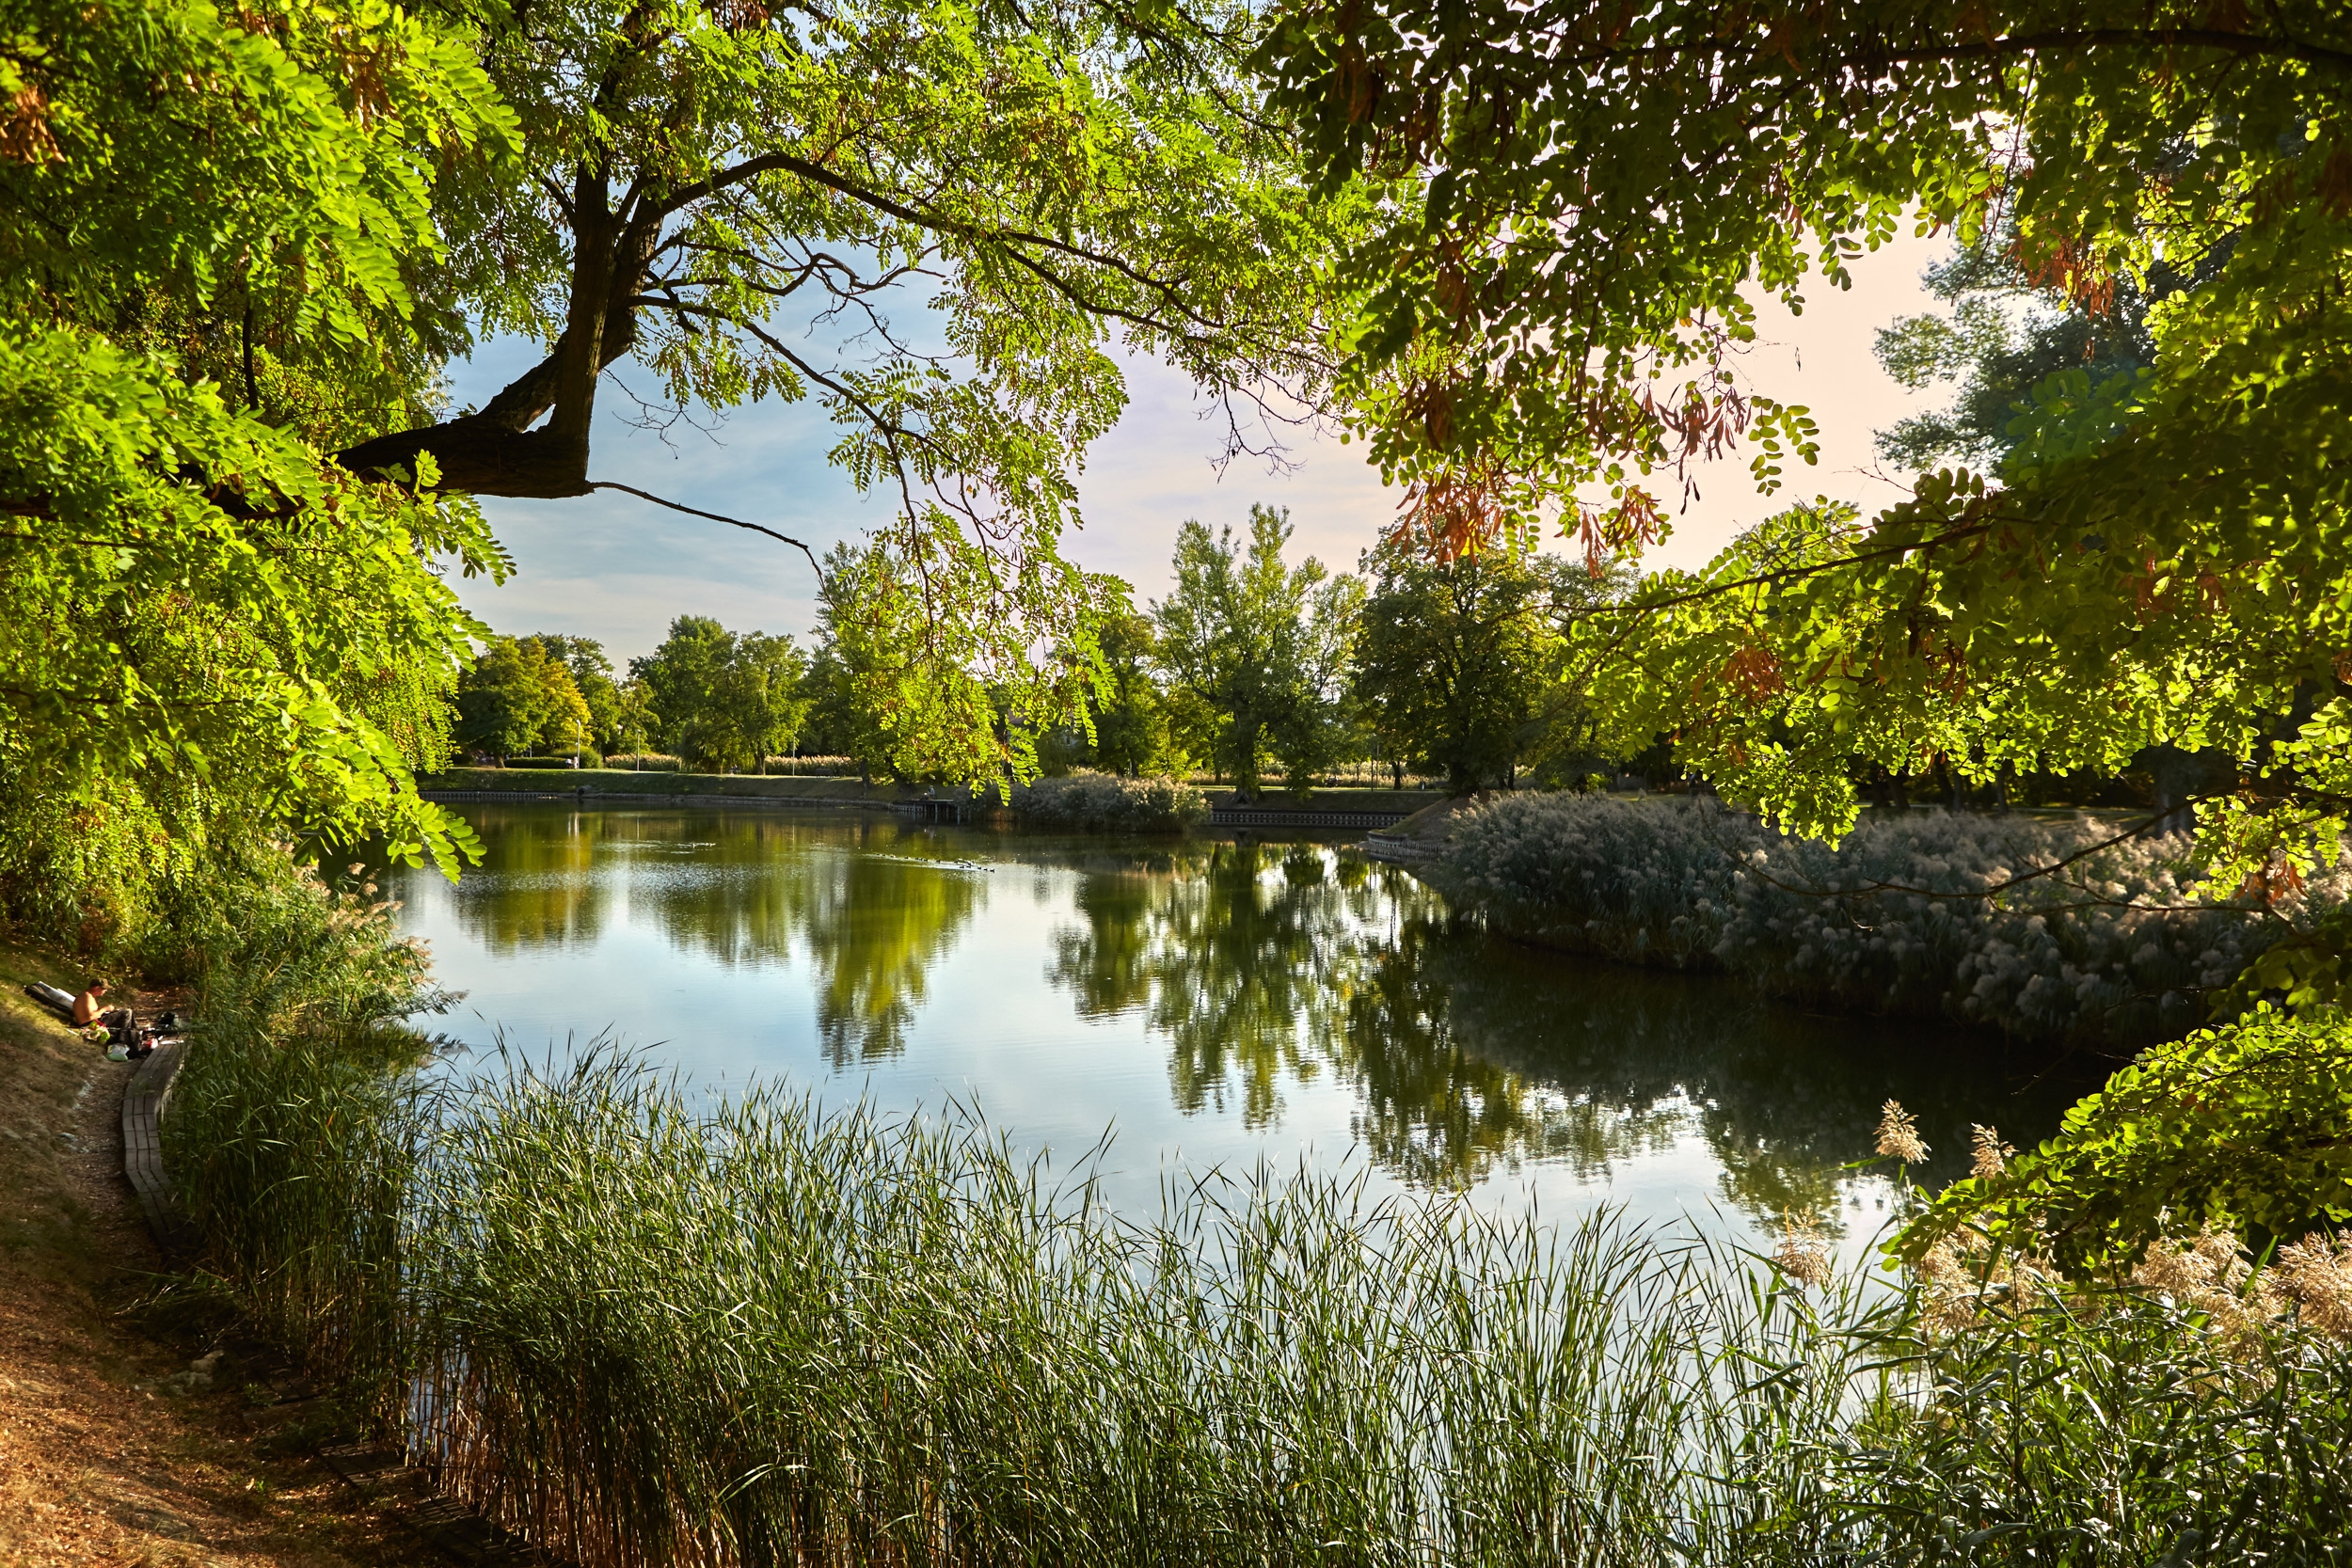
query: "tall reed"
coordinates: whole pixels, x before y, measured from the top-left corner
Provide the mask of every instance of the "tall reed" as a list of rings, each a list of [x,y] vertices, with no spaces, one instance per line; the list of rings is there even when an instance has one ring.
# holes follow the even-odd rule
[[[391,1046],[384,1010],[422,997],[412,956],[371,970],[382,911],[310,886],[255,923],[241,982],[216,972],[167,1149],[207,1239],[206,1264],[320,1373],[350,1381],[449,1489],[583,1568],[683,1564],[1341,1563],[1373,1568],[1644,1564],[2336,1562],[2352,1532],[2352,1364],[2340,1341],[2210,1298],[2138,1291],[2085,1307],[2046,1289],[1956,1302],[1952,1282],[1886,1284],[1632,1230],[1604,1213],[1556,1230],[1436,1196],[1374,1202],[1362,1183],[1311,1171],[1170,1178],[1157,1215],[1112,1214],[1080,1166],[1060,1181],[964,1109],[898,1118],[768,1088],[709,1110],[685,1086],[604,1047],[541,1068],[509,1057],[474,1073],[420,1072]]]
[[[405,1362],[400,1301],[400,1233],[426,1132],[409,1071],[427,1045],[400,1021],[445,999],[431,988],[422,948],[391,939],[390,905],[373,901],[373,888],[340,894],[284,859],[260,862],[222,893],[232,904],[212,934],[199,976],[198,1023],[163,1131],[165,1159],[204,1247],[203,1267],[229,1283],[249,1315],[326,1378],[351,1386],[378,1416],[391,1419],[402,1403]]]
[[[1344,1561],[1523,1563],[1632,1560],[1673,1539],[1722,1560],[1786,1518],[1855,1391],[1868,1339],[1822,1331],[1868,1313],[1851,1293],[1820,1309],[1779,1282],[1747,1295],[1701,1249],[1673,1255],[1604,1218],[1558,1238],[1443,1200],[1371,1205],[1361,1185],[1311,1175],[1171,1184],[1157,1220],[1133,1224],[1105,1213],[1087,1181],[1057,1188],[973,1116],[889,1120],[864,1107],[819,1115],[807,1100],[759,1091],[700,1119],[675,1085],[601,1053],[552,1074],[514,1068],[457,1089],[415,1214],[408,1268],[422,1376],[416,1439],[457,1494],[584,1562]],[[1769,1389],[1732,1370],[1733,1350],[1791,1370]]]

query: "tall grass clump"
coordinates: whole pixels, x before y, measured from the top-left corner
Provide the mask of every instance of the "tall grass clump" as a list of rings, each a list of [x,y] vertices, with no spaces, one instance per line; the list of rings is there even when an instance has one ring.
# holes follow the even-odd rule
[[[2067,1283],[2029,1256],[1938,1244],[1913,1281],[1906,1316],[1916,1349],[1915,1374],[1895,1398],[1872,1402],[1838,1441],[1827,1481],[1876,1550],[1859,1560],[1908,1564],[2340,1564],[2352,1560],[2352,1485],[2345,1469],[2352,1420],[2352,1247],[2318,1236],[2258,1261],[2230,1235],[2205,1230],[2191,1238],[2157,1238],[2128,1275]]]
[[[2202,901],[2174,841],[2126,839],[2064,868],[1986,895],[2022,872],[2065,861],[2109,833],[2102,826],[1928,812],[1868,816],[1837,846],[1785,835],[1705,799],[1619,800],[1591,795],[1549,794],[1503,798],[1464,815],[1435,874],[1451,895],[1513,936],[1624,960],[1726,971],[1752,979],[1770,994],[1870,1013],[1946,1018],[2038,1039],[2130,1047],[2177,1033],[2201,1018],[2201,995],[2231,982],[2254,958],[2310,916],[2341,903],[2352,882],[2338,869],[2282,904]]]
[[[1039,826],[1074,830],[1148,832],[1178,832],[1206,816],[1207,797],[1195,786],[1168,778],[1130,779],[1089,770],[1078,770],[1063,776],[1041,777],[1012,794],[1012,809],[1024,821]]]
[[[809,755],[805,756],[769,756],[763,758],[757,770],[762,774],[783,776],[857,777],[861,773],[857,758],[845,755]]]
[[[384,1412],[445,1489],[584,1568],[687,1564],[1001,1563],[1488,1565],[1932,1563],[2323,1562],[2345,1536],[2352,1370],[2334,1333],[2352,1326],[2352,1258],[2307,1243],[2286,1296],[2237,1263],[2202,1272],[2167,1252],[2103,1295],[1947,1249],[1898,1289],[1836,1273],[1817,1249],[1767,1260],[1635,1231],[1602,1214],[1560,1231],[1435,1196],[1371,1203],[1361,1184],[1322,1175],[1171,1180],[1156,1216],[1109,1214],[1084,1176],[1058,1184],[970,1113],[898,1119],[766,1090],[703,1113],[681,1085],[608,1050],[538,1069],[511,1059],[432,1091],[352,1099],[334,1058],[239,1032],[219,1036],[209,1125],[234,1147],[192,1165],[219,1267],[320,1365],[401,1380]],[[230,1202],[279,1203],[293,1177],[325,1190],[270,1214],[237,1215]],[[227,1117],[224,1090],[286,1099]]]
[[[456,1093],[412,1223],[407,1287],[421,1359],[414,1443],[452,1491],[581,1562],[1191,1562],[1548,1563],[1641,1560],[1669,1541],[1731,1562],[1747,1547],[1843,1529],[1817,1481],[1842,1413],[1869,1375],[1867,1340],[1825,1329],[1868,1316],[1858,1294],[1810,1302],[1784,1281],[1742,1291],[1698,1251],[1673,1254],[1604,1219],[1558,1237],[1443,1200],[1369,1205],[1360,1186],[1311,1175],[1172,1186],[1157,1219],[1129,1224],[1104,1212],[1086,1181],[1057,1188],[972,1116],[888,1120],[863,1107],[827,1115],[794,1096],[756,1093],[702,1118],[673,1085],[607,1054],[558,1071],[497,1073]],[[1742,1355],[1784,1370],[1767,1385],[1733,1365]]]
[[[379,1417],[398,1411],[405,1385],[399,1241],[424,1138],[409,1072],[425,1045],[398,1021],[438,1003],[421,947],[391,940],[390,906],[372,900],[373,889],[342,894],[281,856],[214,889],[218,905],[198,981],[197,1026],[164,1126],[164,1158],[202,1246],[200,1269],[223,1282],[245,1313],[325,1378],[350,1386]]]

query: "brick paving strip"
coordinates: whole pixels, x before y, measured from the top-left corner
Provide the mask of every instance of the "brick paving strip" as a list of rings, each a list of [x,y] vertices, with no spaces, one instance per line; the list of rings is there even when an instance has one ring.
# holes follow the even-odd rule
[[[133,1076],[125,1089],[121,1111],[124,1173],[139,1201],[150,1228],[167,1264],[183,1261],[192,1253],[192,1238],[165,1175],[159,1128],[186,1047],[183,1042],[157,1046]]]
[[[430,1491],[423,1472],[408,1464],[404,1450],[388,1445],[347,1445],[320,1449],[319,1456],[343,1482],[368,1500],[397,1506],[407,1523],[448,1560],[473,1568],[506,1568],[548,1561],[529,1544],[461,1503]],[[124,1171],[167,1264],[184,1263],[195,1255],[195,1237],[169,1184],[162,1159],[161,1125],[187,1045],[158,1045],[126,1085],[121,1112]]]

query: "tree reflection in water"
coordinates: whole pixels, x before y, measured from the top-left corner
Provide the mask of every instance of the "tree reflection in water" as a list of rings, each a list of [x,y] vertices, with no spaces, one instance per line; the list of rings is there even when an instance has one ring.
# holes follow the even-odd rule
[[[1187,1112],[1238,1099],[1243,1117],[1258,1126],[1279,1119],[1282,1083],[1332,1071],[1356,1091],[1355,1133],[1377,1164],[1412,1183],[1463,1187],[1532,1161],[1563,1162],[1589,1180],[1695,1135],[1724,1170],[1723,1199],[1758,1220],[1804,1212],[1836,1226],[1848,1163],[1867,1156],[1882,1101],[1892,1097],[1919,1111],[1936,1152],[1923,1178],[1943,1180],[1965,1171],[1969,1122],[1997,1120],[2018,1143],[2050,1129],[2069,1096],[2058,1085],[2017,1091],[2004,1078],[1997,1041],[1935,1036],[1914,1025],[1818,1018],[1764,1004],[1728,980],[1629,970],[1520,948],[1449,919],[1441,899],[1401,871],[1313,845],[1205,844],[1088,879],[1075,897],[1079,921],[1058,933],[1050,974],[1089,1018],[1138,1010],[1168,1044],[1171,1092]]]
[[[1361,861],[1344,862],[1344,875],[1331,876],[1327,853],[1314,847],[1214,844],[1188,847],[1149,869],[1088,877],[1075,896],[1084,925],[1057,933],[1051,974],[1073,995],[1081,1017],[1099,1018],[1142,1008],[1152,1028],[1171,1042],[1171,1090],[1181,1110],[1229,1109],[1236,1099],[1245,1125],[1263,1128],[1279,1117],[1282,1076],[1312,1077],[1325,1058],[1315,1043],[1333,1027],[1341,999],[1331,989],[1333,938],[1378,916],[1383,900],[1368,891]]]
[[[620,900],[635,915],[648,914],[672,944],[731,967],[791,962],[798,948],[817,976],[817,1028],[827,1060],[836,1069],[901,1053],[909,1026],[926,1001],[928,970],[952,947],[981,904],[981,879],[961,862],[945,861],[927,836],[896,821],[819,819],[756,814],[581,813],[559,832],[545,814],[493,808],[472,815],[487,850],[482,874],[461,880],[455,895],[462,924],[493,951],[595,940]],[[600,859],[607,875],[590,874]]]
[[[1331,1078],[1351,1092],[1353,1135],[1379,1166],[1414,1184],[1458,1188],[1542,1161],[1602,1181],[1637,1161],[1685,1148],[1721,1176],[1720,1199],[1758,1220],[1803,1212],[1834,1224],[1886,1098],[1915,1109],[1934,1149],[1928,1180],[1963,1173],[1971,1120],[1994,1123],[2021,1146],[2054,1127],[2069,1085],[2019,1094],[2004,1080],[1998,1042],[1769,1006],[1730,980],[1629,970],[1511,945],[1449,917],[1442,899],[1403,871],[1317,844],[1080,840],[929,832],[894,821],[742,813],[591,813],[494,807],[471,813],[490,855],[452,895],[463,927],[494,954],[545,946],[590,947],[619,923],[658,927],[675,949],[728,966],[796,964],[808,974],[820,1051],[834,1070],[899,1054],[930,994],[932,973],[982,916],[992,888],[1026,870],[1041,906],[1058,911],[1044,976],[1085,1020],[1136,1016],[1166,1049],[1168,1091],[1182,1111],[1230,1114],[1255,1130],[1280,1126],[1286,1091]],[[1033,979],[1004,972],[989,981],[1009,1009],[1034,1006]]]
[[[485,847],[482,868],[462,878],[452,893],[460,926],[492,953],[507,956],[523,949],[571,944],[593,945],[602,934],[611,913],[611,888],[593,871],[614,835],[627,836],[629,818],[600,812],[519,812],[492,804],[466,814]]]
[[[983,888],[979,876],[967,869],[859,854],[823,858],[826,873],[815,879],[806,931],[812,963],[821,977],[818,996],[818,1027],[828,1062],[838,1070],[855,1060],[895,1055],[904,1049],[907,1029],[927,997],[927,975],[930,965],[952,946],[979,906]]]

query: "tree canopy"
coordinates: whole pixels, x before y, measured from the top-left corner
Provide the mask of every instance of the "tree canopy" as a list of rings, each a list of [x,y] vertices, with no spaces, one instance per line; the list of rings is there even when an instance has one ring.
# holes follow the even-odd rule
[[[663,642],[649,656],[630,660],[630,676],[642,686],[666,747],[694,765],[723,769],[755,767],[763,757],[790,748],[811,710],[808,660],[789,636],[731,632],[712,618],[688,615],[675,619]]]
[[[14,11],[0,66],[0,497],[9,523],[0,542],[0,766],[18,802],[79,802],[84,830],[135,817],[187,843],[263,824],[342,839],[385,832],[398,855],[430,851],[451,865],[471,844],[469,830],[405,788],[408,768],[446,752],[442,700],[477,631],[429,559],[495,575],[505,563],[470,506],[426,499],[322,460],[320,451],[422,412],[453,323],[443,301],[420,286],[442,250],[433,195],[448,170],[498,165],[516,130],[461,33],[378,4],[334,11],[265,4],[230,20],[195,0],[147,0],[131,10],[35,3]]]
[[[2039,384],[1997,474],[1922,474],[1912,499],[1855,527],[1811,507],[1762,554],[1737,550],[1702,574],[1665,573],[1584,628],[1584,652],[1625,674],[1612,689],[1625,728],[1674,732],[1682,754],[1724,788],[1806,831],[1840,832],[1854,816],[1853,759],[1914,764],[1939,753],[1972,779],[2031,764],[2118,769],[2151,746],[2221,750],[2242,766],[2239,791],[2206,813],[2227,876],[2293,877],[2331,846],[2352,786],[2344,407],[2352,357],[2344,283],[2352,218],[2352,16],[2315,2],[2223,9],[2177,3],[1656,6],[1384,3],[1288,7],[1263,55],[1327,181],[1374,174],[1403,184],[1348,269],[1362,305],[1352,386],[1376,456],[1416,489],[1415,527],[1443,548],[1538,516],[1554,500],[1600,549],[1656,536],[1659,505],[1638,482],[1748,434],[1764,485],[1806,418],[1743,385],[1737,361],[1760,293],[1801,307],[1810,273],[1839,285],[1852,258],[1909,225],[1975,245],[2004,235],[2024,276],[2102,318],[2166,276],[2187,280],[2149,310],[2153,364],[2097,382],[2077,366]],[[1593,482],[1613,486],[1609,505],[1577,499]]]
[[[1247,541],[1236,540],[1230,526],[1213,536],[1198,520],[1187,520],[1178,532],[1172,592],[1151,607],[1160,641],[1159,661],[1179,691],[1191,694],[1209,720],[1208,750],[1218,766],[1230,771],[1245,799],[1257,796],[1264,764],[1279,757],[1295,790],[1306,787],[1332,752],[1348,651],[1364,585],[1345,573],[1336,577],[1311,556],[1295,567],[1284,564],[1283,550],[1292,531],[1286,512],[1254,505]]]
[[[761,399],[814,402],[840,435],[831,455],[861,491],[880,489],[898,515],[869,542],[875,574],[909,583],[923,637],[898,655],[938,662],[954,643],[991,685],[1051,685],[1030,657],[1040,639],[1085,635],[1081,578],[1057,551],[1075,513],[1074,467],[1125,403],[1117,350],[1173,362],[1229,407],[1229,452],[1269,441],[1254,416],[1309,411],[1327,382],[1327,327],[1315,266],[1345,228],[1345,203],[1306,201],[1287,138],[1261,112],[1238,55],[1255,26],[1248,8],[1219,0],[1131,11],[873,0],[814,8],[734,0],[575,0],[481,11],[473,36],[482,68],[519,127],[516,160],[492,171],[453,168],[434,193],[450,256],[437,273],[474,334],[514,332],[542,346],[539,360],[481,405],[355,442],[337,454],[354,471],[401,470],[429,453],[444,491],[557,498],[589,493],[592,418],[605,379],[635,366],[630,390],[660,419]]]
[[[1035,662],[1038,648],[1090,635],[1077,573],[1057,553],[1082,454],[1123,405],[1121,353],[1173,362],[1228,408],[1228,453],[1270,445],[1280,419],[1313,413],[1329,384],[1328,290],[1317,266],[1355,221],[1352,202],[1307,199],[1293,147],[1241,63],[1256,17],[1225,0],[1132,11],[875,2],[809,9],[726,0],[393,8],[377,0],[266,1],[226,13],[200,0],[79,7],[26,0],[0,49],[0,498],[6,512],[0,792],[35,812],[98,811],[191,839],[212,826],[349,841],[373,833],[453,869],[472,848],[465,824],[416,798],[408,772],[447,753],[446,697],[483,637],[443,577],[510,569],[469,497],[585,495],[598,388],[621,373],[651,420],[766,398],[813,403],[851,481],[889,495],[896,521],[842,560],[849,595],[890,609],[875,679],[921,689],[949,662],[1024,710],[1067,712],[1081,693]],[[442,371],[493,334],[536,343],[532,367],[477,408],[448,407]],[[962,777],[1019,770],[1025,753],[997,730],[966,728],[923,748]]]
[[[478,751],[501,758],[537,752],[573,752],[593,738],[594,717],[565,661],[542,638],[502,639],[494,640],[458,680],[455,697],[457,719],[453,738],[461,749]]]
[[[1510,782],[1557,673],[1562,641],[1553,616],[1573,602],[1573,565],[1532,551],[1490,548],[1438,564],[1393,546],[1370,558],[1373,578],[1352,658],[1351,686],[1357,701],[1391,755],[1416,768],[1442,773],[1453,795]]]
[[[2154,301],[2127,279],[2118,279],[2114,295],[2096,312],[2035,280],[2001,235],[1986,234],[1978,244],[1927,269],[1923,281],[1950,311],[1901,317],[1876,336],[1875,357],[1895,380],[1915,389],[1944,381],[1959,384],[1950,408],[1907,417],[1876,436],[1879,454],[1906,471],[1952,462],[1994,471],[2020,438],[2031,433],[2032,389],[2051,378],[2079,369],[2091,394],[2112,377],[2136,375],[2156,360],[2148,317]],[[2159,295],[2176,292],[2180,280],[2159,272],[2153,286]]]

